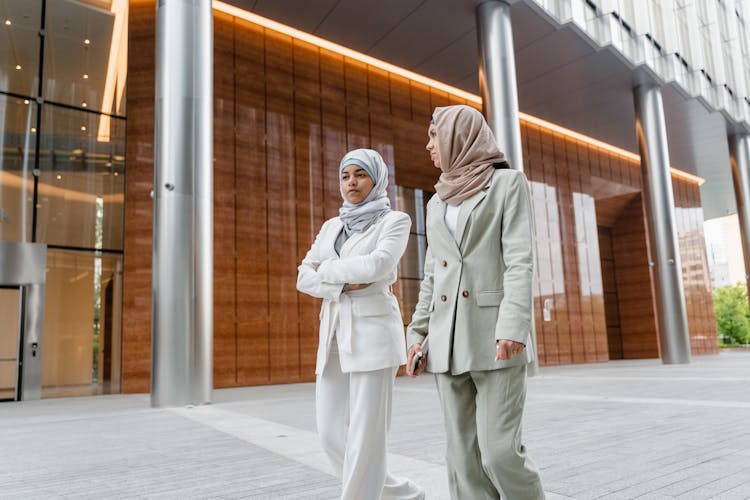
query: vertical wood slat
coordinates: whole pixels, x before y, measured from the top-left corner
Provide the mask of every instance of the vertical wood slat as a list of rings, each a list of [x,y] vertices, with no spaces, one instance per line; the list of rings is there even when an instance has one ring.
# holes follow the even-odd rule
[[[269,303],[268,298],[269,277],[268,264],[267,187],[265,141],[265,29],[240,19],[235,19],[235,61],[236,81],[243,83],[236,88],[235,118],[236,197],[237,298],[237,385],[265,384],[270,381]]]
[[[268,263],[269,283],[268,288],[270,348],[270,381],[274,383],[300,380],[298,324],[298,296],[296,285],[297,252],[289,249],[297,249],[296,208],[296,196],[294,128],[293,78],[291,37],[267,29],[265,38],[266,86],[266,159],[268,223]]]
[[[622,338],[623,358],[628,359],[658,357],[659,352],[655,332],[656,322],[650,276],[648,255],[643,252],[647,239],[644,223],[643,206],[640,194],[625,209],[612,232],[614,240],[618,242],[614,249]]]
[[[150,196],[154,176],[153,151],[155,90],[155,0],[131,0],[129,5],[128,52],[140,56],[128,58],[128,108],[125,186],[123,306],[122,359],[122,389],[123,393],[146,392],[150,391],[151,337],[151,277],[153,210],[153,201]]]
[[[564,232],[563,251],[565,262],[564,268],[566,292],[568,302],[570,331],[572,350],[572,363],[580,363],[585,362],[584,346],[584,328],[582,316],[581,283],[579,256],[577,251],[576,204],[583,194],[577,147],[574,142],[566,140],[564,153],[567,167],[569,194],[565,198],[561,211],[561,218],[566,227]]]
[[[214,209],[214,331],[213,374],[215,387],[229,387],[237,384],[237,347],[236,288],[237,274],[235,241],[236,214],[235,185],[235,112],[234,17],[217,12],[214,17]]]
[[[312,243],[323,222],[323,182],[321,142],[320,74],[318,48],[308,43],[295,40],[293,47],[294,87],[294,119],[296,190],[297,250],[296,254],[297,262],[301,262]],[[299,337],[300,375],[302,379],[309,378],[310,374],[314,373],[318,340],[318,315],[322,301],[303,294],[298,294],[299,304],[298,329]]]
[[[338,169],[340,162],[347,150],[346,137],[346,114],[342,103],[346,103],[346,92],[344,70],[344,57],[321,48],[320,57],[321,115],[323,140],[322,144],[324,187],[325,198],[324,209],[324,217],[328,219],[336,216],[341,205]]]

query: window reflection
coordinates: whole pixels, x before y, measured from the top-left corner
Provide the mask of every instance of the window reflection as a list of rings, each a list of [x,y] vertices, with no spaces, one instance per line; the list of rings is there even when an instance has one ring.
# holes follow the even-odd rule
[[[0,136],[0,240],[30,241],[33,215],[33,182],[34,154],[36,137],[36,104],[28,100],[0,95],[0,128],[3,132]]]
[[[0,4],[0,90],[31,96],[37,95],[39,62],[39,32],[41,24],[41,0],[3,0]]]
[[[96,252],[81,252],[50,250],[47,256],[48,268],[46,282],[42,382],[42,396],[47,397],[100,394],[120,391],[120,378],[121,256]]]
[[[48,105],[43,108],[39,182],[37,206],[37,240],[52,245],[83,248],[123,249],[123,213],[125,130],[125,120],[113,119],[111,127],[112,135],[109,141],[103,142],[97,139],[97,128],[101,115]],[[102,225],[101,240],[97,240],[97,222]],[[101,209],[97,211],[97,204],[101,204]]]
[[[57,0],[46,4],[46,30],[44,64],[44,95],[47,100],[95,110],[110,114],[124,116],[124,95],[127,60],[127,0]],[[106,132],[99,130],[100,135]]]

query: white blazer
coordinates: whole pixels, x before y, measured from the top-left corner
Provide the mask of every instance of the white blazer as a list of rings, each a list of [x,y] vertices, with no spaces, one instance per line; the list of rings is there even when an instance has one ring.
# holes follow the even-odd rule
[[[325,222],[298,270],[297,290],[323,300],[320,316],[319,342],[316,365],[316,374],[322,373],[328,358],[331,341],[335,333],[342,372],[367,371],[399,366],[406,363],[406,350],[403,321],[397,300],[389,287],[397,280],[397,266],[408,242],[411,220],[406,213],[391,211],[365,231],[354,234],[343,244],[340,257],[334,249],[334,243],[344,224],[337,216]],[[346,284],[372,284],[366,288],[342,293],[342,287]]]

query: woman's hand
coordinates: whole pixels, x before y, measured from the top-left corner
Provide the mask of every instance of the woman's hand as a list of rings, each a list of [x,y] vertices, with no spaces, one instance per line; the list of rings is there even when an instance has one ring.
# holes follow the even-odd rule
[[[421,374],[424,370],[426,366],[426,356],[422,354],[422,349],[421,344],[416,343],[409,347],[408,351],[406,367],[406,372],[409,376],[414,378]],[[416,367],[413,371],[412,369],[413,363],[413,358],[416,356],[421,356]]]
[[[342,292],[346,292],[350,291],[363,289],[371,285],[371,283],[367,284],[350,284],[348,283],[343,286]]]
[[[501,360],[510,360],[514,356],[521,353],[525,348],[525,344],[513,341],[511,340],[501,339],[496,341],[496,361]]]

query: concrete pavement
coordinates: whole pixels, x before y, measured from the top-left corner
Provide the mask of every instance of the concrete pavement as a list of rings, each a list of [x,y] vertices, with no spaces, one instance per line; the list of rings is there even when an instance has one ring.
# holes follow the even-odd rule
[[[313,383],[215,390],[214,404],[197,408],[150,409],[148,395],[115,395],[0,404],[0,498],[17,499],[73,498],[78,499],[336,499],[340,491],[315,436]],[[541,368],[541,375],[529,380],[524,436],[532,457],[539,464],[549,499],[750,499],[750,351],[698,357],[690,365],[663,365],[657,360],[617,361],[608,363]],[[428,499],[447,499],[442,418],[432,376],[397,379],[389,459],[392,472],[410,477],[426,488]]]

